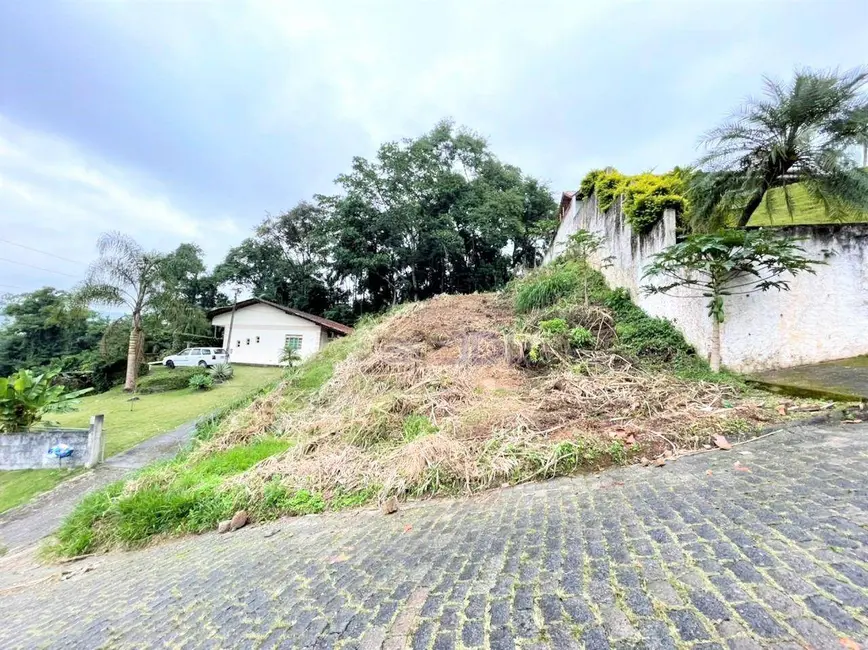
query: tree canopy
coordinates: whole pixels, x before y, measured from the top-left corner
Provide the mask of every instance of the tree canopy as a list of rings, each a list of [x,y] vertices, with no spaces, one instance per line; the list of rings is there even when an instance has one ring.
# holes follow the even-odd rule
[[[32,292],[11,297],[0,313],[5,317],[6,321],[0,332],[0,376],[7,376],[21,368],[34,368],[47,366],[52,362],[97,348],[107,322],[93,312],[75,304],[67,293],[51,287],[45,287]]]
[[[506,284],[516,267],[536,265],[556,226],[556,205],[545,185],[495,158],[483,138],[444,120],[422,137],[384,143],[373,158],[354,157],[350,171],[337,177],[338,195],[319,195],[278,216],[270,216],[214,270],[216,279],[245,287],[258,296],[336,320],[352,321],[363,312],[376,312],[402,301],[423,299],[439,293],[463,293],[496,289]]]

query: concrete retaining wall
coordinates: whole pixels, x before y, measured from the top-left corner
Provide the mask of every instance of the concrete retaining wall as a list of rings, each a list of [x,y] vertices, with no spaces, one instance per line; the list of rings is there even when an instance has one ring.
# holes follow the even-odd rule
[[[40,430],[22,433],[0,434],[0,470],[43,469],[62,467],[92,467],[100,460],[102,452],[102,429],[103,415],[92,417],[90,429],[58,429]],[[57,457],[48,454],[48,449],[59,444],[66,444],[74,450],[72,456],[62,459],[59,464]]]
[[[844,225],[776,228],[782,235],[796,238],[809,257],[826,261],[825,265],[816,267],[816,275],[804,273],[792,278],[789,291],[756,292],[746,296],[730,296],[725,299],[726,320],[721,327],[722,363],[733,371],[746,372],[788,367],[868,354],[868,224]],[[675,213],[671,211],[646,235],[636,235],[624,217],[619,201],[603,214],[597,208],[594,196],[584,201],[573,201],[545,258],[547,263],[564,251],[569,235],[581,229],[603,234],[607,240],[595,263],[607,256],[613,256],[612,265],[600,269],[611,286],[626,288],[637,304],[650,314],[670,320],[701,355],[708,357],[711,326],[707,313],[707,298],[692,297],[687,291],[681,296],[642,296],[643,274],[653,255],[677,241]]]

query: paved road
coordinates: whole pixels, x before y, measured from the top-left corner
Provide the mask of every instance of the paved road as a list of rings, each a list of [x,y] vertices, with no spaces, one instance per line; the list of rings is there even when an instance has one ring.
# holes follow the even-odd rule
[[[157,460],[173,457],[190,439],[195,428],[195,421],[183,425],[170,432],[147,440],[126,451],[111,457],[95,469],[63,482],[54,489],[17,508],[0,515],[0,545],[11,551],[38,543],[42,538],[54,532],[83,496],[121,478],[128,473]]]
[[[868,425],[798,428],[733,449],[685,458],[659,469],[637,467],[500,491],[469,500],[427,502],[386,517],[374,511],[285,520],[223,536],[208,534],[137,552],[97,558],[88,573],[3,594],[0,601],[0,647],[377,648],[708,648],[852,648],[868,639]]]

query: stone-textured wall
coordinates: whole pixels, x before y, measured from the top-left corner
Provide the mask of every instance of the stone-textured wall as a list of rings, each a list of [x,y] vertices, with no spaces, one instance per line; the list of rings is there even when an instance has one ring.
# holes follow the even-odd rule
[[[787,367],[868,354],[868,224],[778,228],[780,234],[801,239],[801,245],[811,258],[824,260],[826,264],[816,268],[816,274],[801,274],[791,279],[789,292],[772,291],[727,297],[725,301],[726,320],[722,327],[722,360],[725,366],[741,372]],[[676,325],[703,356],[708,356],[711,328],[705,298],[689,296],[644,296],[641,291],[644,270],[653,255],[675,241],[675,214],[671,211],[645,236],[636,235],[624,217],[619,202],[601,214],[593,196],[571,206],[546,257],[548,262],[563,251],[567,237],[579,229],[602,233],[607,239],[597,261],[607,256],[614,257],[612,265],[601,269],[610,285],[628,289],[634,299],[647,313],[668,319]]]
[[[0,470],[58,468],[58,459],[47,453],[52,446],[63,443],[68,445],[75,450],[72,456],[62,459],[60,467],[78,467],[84,465],[88,457],[89,430],[80,430],[59,429],[15,434],[0,434]]]

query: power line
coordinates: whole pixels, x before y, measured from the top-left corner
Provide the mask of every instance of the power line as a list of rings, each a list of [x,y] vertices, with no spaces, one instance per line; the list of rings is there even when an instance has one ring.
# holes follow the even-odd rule
[[[35,248],[8,240],[4,238],[0,238],[0,241],[17,247],[35,252],[69,262],[85,266],[88,265],[80,261],[68,258]]]
[[[0,257],[0,261],[2,261],[18,265],[29,267],[34,269],[66,276],[73,278],[78,278],[78,276],[60,271],[45,268],[33,265],[18,261]]]

